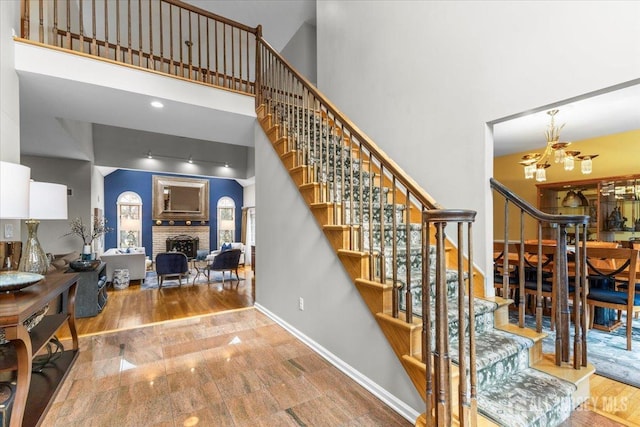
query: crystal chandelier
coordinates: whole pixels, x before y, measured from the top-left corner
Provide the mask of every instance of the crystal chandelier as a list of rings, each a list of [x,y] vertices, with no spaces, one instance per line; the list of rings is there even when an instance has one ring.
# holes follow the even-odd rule
[[[559,111],[557,108],[546,112],[551,118],[545,134],[547,144],[543,153],[530,153],[523,156],[519,162],[524,168],[525,179],[531,179],[535,177],[536,181],[541,182],[546,181],[546,169],[551,166],[550,159],[553,158],[553,162],[557,164],[562,164],[566,171],[570,171],[574,169],[576,160],[581,161],[581,170],[582,174],[590,174],[592,171],[592,159],[598,156],[597,154],[581,155],[579,151],[568,150],[569,142],[560,142],[559,136],[564,124],[557,126],[555,123],[555,116]]]

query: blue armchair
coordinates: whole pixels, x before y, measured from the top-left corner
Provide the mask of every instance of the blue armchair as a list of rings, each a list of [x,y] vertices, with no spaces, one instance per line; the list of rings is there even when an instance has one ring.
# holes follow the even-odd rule
[[[206,268],[205,270],[207,275],[208,284],[210,280],[210,271],[222,271],[222,281],[224,285],[224,271],[230,271],[230,278],[232,278],[231,272],[235,270],[236,277],[239,283],[238,269],[240,258],[243,252],[239,249],[234,249],[220,252]]]
[[[164,278],[168,276],[178,276],[179,280],[179,285],[181,286],[183,276],[188,276],[189,272],[188,260],[186,255],[181,252],[167,252],[163,253],[160,253],[156,255],[155,267],[157,275],[159,279],[159,288],[162,288]]]

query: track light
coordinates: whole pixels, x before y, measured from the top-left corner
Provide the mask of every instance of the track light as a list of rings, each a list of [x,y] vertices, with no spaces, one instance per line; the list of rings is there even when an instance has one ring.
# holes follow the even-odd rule
[[[190,155],[188,159],[188,163],[192,164],[193,162],[193,157]]]
[[[226,161],[224,165],[225,168],[229,168],[229,165]]]
[[[147,153],[147,155],[146,155],[148,159],[152,159],[153,158],[150,149]]]

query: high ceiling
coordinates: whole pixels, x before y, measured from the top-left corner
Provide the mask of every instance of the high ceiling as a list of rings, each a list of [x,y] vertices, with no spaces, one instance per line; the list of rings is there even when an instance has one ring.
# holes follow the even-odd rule
[[[86,108],[82,101],[85,89],[43,83],[37,76],[20,76],[21,91],[22,153],[26,155],[44,155],[52,153],[60,157],[90,159],[90,154],[78,149],[61,129],[70,122],[99,123],[122,127],[130,127],[131,117],[136,117],[136,122],[141,123],[157,120],[150,116],[153,112],[141,109],[135,95],[98,93],[91,96],[87,101],[101,100],[97,108]],[[578,99],[570,100],[551,106],[542,106],[535,111],[520,113],[494,124],[494,156],[538,149],[545,145],[544,131],[550,120],[546,111],[552,108],[560,108],[556,122],[566,124],[561,134],[562,140],[573,141],[626,131],[640,128],[640,81],[636,81],[634,85],[608,90],[603,93],[586,94]],[[256,0],[234,1],[191,0],[187,3],[252,26],[262,24],[264,37],[277,50],[282,50],[290,39],[305,22],[315,24],[315,0]],[[212,116],[204,109],[182,104],[172,105],[174,117],[181,117],[185,120],[174,120],[166,133],[182,137],[244,144],[240,141],[230,142],[228,134],[224,139],[197,124],[209,122]],[[59,102],[61,91],[67,93],[73,102]],[[105,123],[106,112],[110,112],[109,121]]]

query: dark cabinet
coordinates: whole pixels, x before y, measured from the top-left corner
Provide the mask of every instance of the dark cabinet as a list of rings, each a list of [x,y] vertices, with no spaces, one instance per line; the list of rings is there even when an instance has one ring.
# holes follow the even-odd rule
[[[72,272],[79,275],[76,294],[75,309],[75,318],[91,317],[95,316],[101,312],[107,303],[107,290],[106,263],[102,262],[94,271],[78,272]]]

